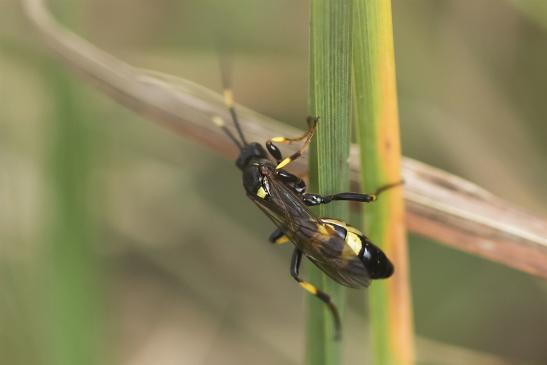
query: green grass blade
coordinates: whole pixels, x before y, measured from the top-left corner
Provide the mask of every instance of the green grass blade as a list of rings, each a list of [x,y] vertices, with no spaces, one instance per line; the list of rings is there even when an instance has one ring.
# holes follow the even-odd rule
[[[89,183],[93,155],[92,142],[89,127],[90,110],[85,92],[56,61],[51,61],[44,69],[47,86],[50,91],[52,110],[47,128],[48,147],[47,151],[49,200],[44,212],[46,225],[46,242],[44,259],[43,294],[46,299],[43,303],[44,325],[45,363],[59,365],[91,365],[101,363],[100,354],[100,276],[97,270],[97,261],[93,244],[95,232],[92,208],[89,200],[91,187]],[[77,23],[78,3],[65,1],[55,3],[59,16],[71,25]]]
[[[355,107],[358,137],[361,147],[362,190],[372,192],[384,184],[400,181],[400,149],[397,102],[393,38],[391,12],[391,2],[382,0],[355,0],[354,17],[354,45]],[[365,207],[365,231],[368,237],[385,251],[395,264],[395,275],[388,280],[373,283],[368,293],[370,308],[374,365],[404,365],[413,363],[413,354],[412,315],[408,273],[408,263],[402,192],[401,187],[382,194],[378,201]]]
[[[351,46],[352,1],[313,0],[311,4],[310,39],[310,79],[309,98],[311,114],[320,117],[316,136],[311,148],[310,171],[310,191],[325,194],[349,190],[349,179],[348,158],[349,154],[351,119]],[[326,364],[339,364],[341,356],[341,343],[333,340],[332,318],[325,305],[315,298],[310,296],[307,335],[307,364],[319,365]],[[310,281],[316,284],[329,294],[343,313],[345,290],[310,264],[309,275]],[[341,203],[334,204],[320,207],[316,212],[321,216],[330,216],[345,219],[348,215],[347,204]]]
[[[547,30],[547,2],[540,0],[507,0],[516,8],[533,21],[542,26],[544,30]]]
[[[88,196],[89,160],[88,140],[81,110],[80,91],[57,66],[52,66],[49,70],[48,78],[55,103],[50,132],[49,163],[50,168],[49,181],[51,192],[51,203],[47,207],[47,253],[45,257],[46,283],[44,287],[47,300],[45,304],[46,326],[45,343],[48,349],[49,363],[58,365],[87,364],[91,365],[96,363],[98,339],[98,287],[95,258],[92,246],[94,230],[90,223],[91,219],[89,205],[85,202]]]

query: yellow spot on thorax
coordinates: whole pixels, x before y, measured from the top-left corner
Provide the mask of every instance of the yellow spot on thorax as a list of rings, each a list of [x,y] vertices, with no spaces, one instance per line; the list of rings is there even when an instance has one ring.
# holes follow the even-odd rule
[[[267,196],[267,194],[263,187],[262,186],[257,190],[256,194],[257,196],[263,199]]]

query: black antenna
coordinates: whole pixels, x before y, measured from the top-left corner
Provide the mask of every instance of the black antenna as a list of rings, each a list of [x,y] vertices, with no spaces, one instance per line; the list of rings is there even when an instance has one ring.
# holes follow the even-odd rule
[[[212,120],[214,124],[223,130],[232,141],[238,148],[241,151],[243,147],[242,147],[241,143],[237,140],[233,134],[226,126],[223,119],[219,116],[215,116]]]
[[[234,124],[241,140],[244,146],[248,145],[248,144],[244,136],[235,110],[234,103],[234,99],[233,92],[230,86],[229,77],[228,77],[231,72],[231,65],[228,61],[228,57],[223,57],[221,54],[220,61],[220,67],[224,98],[224,102],[230,113]]]

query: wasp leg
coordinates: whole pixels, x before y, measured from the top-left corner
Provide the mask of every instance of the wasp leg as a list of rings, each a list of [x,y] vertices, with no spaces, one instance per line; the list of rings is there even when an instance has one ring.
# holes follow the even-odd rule
[[[283,159],[281,152],[278,147],[274,144],[273,144],[272,140],[268,140],[266,143],[266,147],[271,156],[275,159],[277,164],[279,164]]]
[[[271,139],[266,142],[266,146],[271,155],[276,159],[277,163],[276,169],[279,170],[293,161],[299,158],[302,154],[307,148],[315,132],[318,120],[317,117],[307,117],[308,129],[306,133],[300,137],[296,138],[279,137],[275,137]],[[294,153],[290,156],[282,160],[282,156],[280,150],[272,143],[280,143],[289,144],[303,140],[304,142],[298,151]]]
[[[299,277],[299,273],[302,257],[302,253],[299,249],[295,249],[292,256],[291,261],[290,273],[293,278],[298,282],[301,287],[311,294],[315,296],[326,304],[333,315],[335,336],[335,340],[339,340],[341,336],[341,322],[339,314],[337,307],[333,304],[329,295],[318,289],[310,283],[305,281]]]
[[[277,176],[281,178],[282,181],[286,183],[289,187],[299,194],[303,194],[304,193],[306,189],[306,185],[303,180],[299,177],[283,169],[279,169],[281,170],[277,170]]]
[[[308,124],[308,130],[301,136],[296,138],[280,137],[275,137],[270,139],[269,142],[281,143],[286,144],[292,144],[292,143],[304,140],[314,134],[316,126],[318,122],[319,118],[317,117],[308,116],[306,120]]]
[[[333,201],[338,200],[343,200],[363,202],[372,202],[376,199],[376,195],[372,194],[346,193],[342,193],[331,195],[327,195],[323,196],[318,194],[308,193],[302,195],[304,203],[308,206],[314,206],[322,204],[327,204]]]
[[[403,184],[403,180],[399,182],[385,185],[381,187],[371,194],[367,194],[353,193],[352,192],[329,195],[322,196],[318,194],[304,194],[302,195],[304,203],[308,206],[313,206],[323,204],[327,204],[332,201],[341,200],[363,202],[367,203],[375,201],[380,193],[395,187]]]
[[[289,240],[285,233],[280,229],[277,229],[270,235],[269,240],[271,243],[279,245],[287,243]]]

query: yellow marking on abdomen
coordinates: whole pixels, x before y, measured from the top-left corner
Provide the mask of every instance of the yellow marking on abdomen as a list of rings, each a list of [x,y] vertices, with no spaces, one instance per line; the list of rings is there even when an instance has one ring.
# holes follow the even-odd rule
[[[335,219],[327,218],[323,218],[320,220],[326,223],[330,223],[331,224],[340,226],[344,228],[347,228],[347,224],[345,222]]]
[[[362,242],[360,237],[356,234],[352,232],[348,231],[345,240],[346,243],[357,256],[360,252],[362,248]]]
[[[321,224],[317,224],[317,229],[320,234],[324,235],[328,235],[329,233],[328,229],[323,225]]]
[[[351,232],[359,236],[362,235],[363,235],[361,231],[355,227],[354,227],[350,225],[346,225],[346,228],[348,232]]]
[[[276,244],[283,244],[289,242],[289,240],[288,236],[284,235],[282,236],[276,240],[275,241]]]
[[[360,230],[355,227],[350,225],[343,221],[338,220],[329,218],[322,218],[321,220],[326,223],[328,223],[339,226],[346,229],[347,232],[351,232],[359,236],[363,235],[362,234]]]

